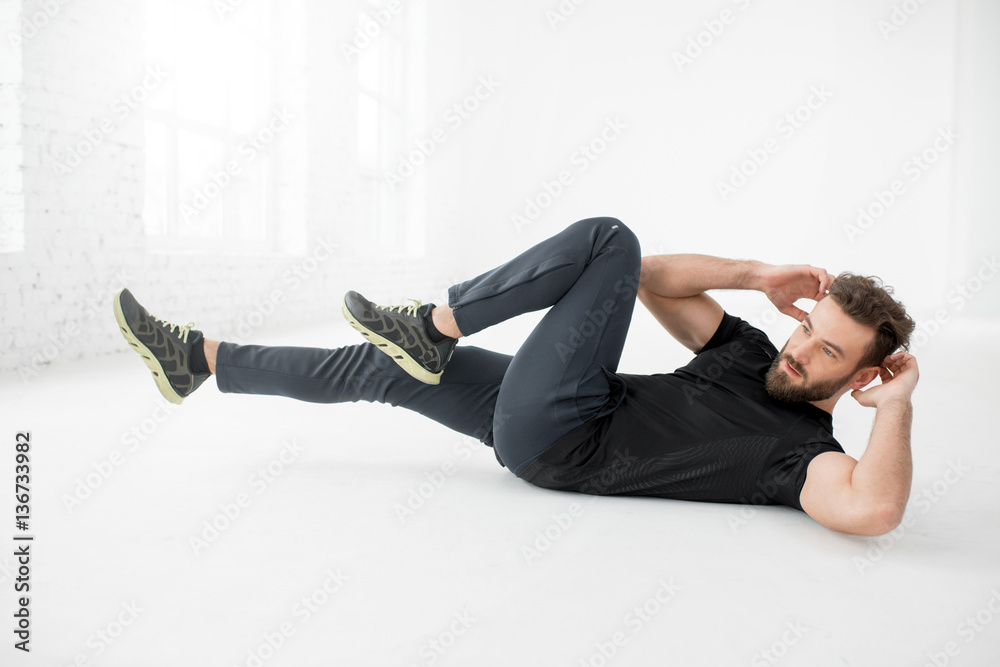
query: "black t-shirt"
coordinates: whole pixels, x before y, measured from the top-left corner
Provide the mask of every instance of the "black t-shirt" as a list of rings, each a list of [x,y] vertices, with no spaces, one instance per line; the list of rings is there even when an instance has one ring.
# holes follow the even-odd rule
[[[778,352],[764,332],[725,312],[720,326],[711,339],[687,365],[667,374],[641,375],[616,374],[625,384],[612,393],[618,404],[609,414],[582,425],[559,440],[521,472],[520,478],[542,487],[600,495],[636,495],[700,501],[765,505],[784,504],[802,511],[799,499],[809,462],[819,453],[844,450],[833,436],[831,415],[807,402],[793,403],[776,400],[765,392],[765,376]]]

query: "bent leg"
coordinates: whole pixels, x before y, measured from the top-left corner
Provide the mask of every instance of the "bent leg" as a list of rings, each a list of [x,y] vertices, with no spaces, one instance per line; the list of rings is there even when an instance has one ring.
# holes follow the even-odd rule
[[[457,325],[463,335],[468,336],[488,327],[519,315],[553,306],[574,286],[588,266],[618,235],[618,230],[629,236],[637,254],[639,245],[633,234],[617,218],[597,217],[578,221],[492,270],[466,281],[450,287],[448,304]]]
[[[440,384],[428,385],[413,378],[373,345],[366,343],[331,349],[300,347],[245,345],[223,342],[219,346],[216,364],[217,386],[221,392],[283,396],[313,403],[355,402],[360,400],[390,404],[415,411],[456,431],[475,438],[488,445],[493,445],[493,416],[500,384],[512,357],[469,345],[456,349]]]
[[[499,457],[517,475],[560,438],[584,423],[611,413],[624,398],[625,383],[615,374],[629,327],[637,291],[641,259],[638,240],[632,232],[615,218],[596,218],[577,222],[552,239],[550,271],[521,282],[515,267],[502,267],[495,272],[497,280],[456,292],[461,309],[454,311],[456,315],[480,303],[497,302],[498,317],[522,304],[542,306],[552,300],[551,307],[513,357],[501,384],[494,421],[495,445]],[[489,312],[476,310],[468,322],[489,323]],[[480,302],[466,302],[470,295],[488,295]],[[533,267],[542,267],[546,261],[539,256]]]

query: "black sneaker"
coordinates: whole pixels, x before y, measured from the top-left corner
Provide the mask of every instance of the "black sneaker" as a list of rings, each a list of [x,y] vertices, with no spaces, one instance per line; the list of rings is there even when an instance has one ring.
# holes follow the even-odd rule
[[[449,337],[438,343],[433,342],[426,331],[425,320],[433,309],[435,304],[425,304],[413,299],[413,305],[383,306],[374,304],[356,292],[350,291],[345,294],[342,305],[342,312],[350,324],[371,342],[388,355],[411,376],[427,384],[439,384],[441,375],[455,348],[458,340]]]
[[[210,373],[193,373],[190,367],[192,346],[203,339],[202,332],[191,329],[193,322],[182,326],[151,316],[135,299],[128,289],[121,289],[114,298],[115,317],[126,340],[140,355],[151,372],[162,395],[172,403],[179,404],[192,393],[209,377]]]

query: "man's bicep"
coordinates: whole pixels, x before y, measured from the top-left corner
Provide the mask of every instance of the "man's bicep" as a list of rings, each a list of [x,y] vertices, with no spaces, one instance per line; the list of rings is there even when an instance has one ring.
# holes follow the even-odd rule
[[[848,455],[838,452],[823,452],[810,461],[805,482],[799,498],[803,510],[816,521],[827,527],[840,532],[863,535],[879,535],[884,533],[880,519],[872,510],[871,505],[864,500],[852,486],[853,472],[859,461]]]
[[[724,315],[724,311],[720,304],[704,292],[691,297],[677,298],[664,297],[639,289],[638,298],[664,328],[683,345],[696,354],[709,342],[719,327]]]

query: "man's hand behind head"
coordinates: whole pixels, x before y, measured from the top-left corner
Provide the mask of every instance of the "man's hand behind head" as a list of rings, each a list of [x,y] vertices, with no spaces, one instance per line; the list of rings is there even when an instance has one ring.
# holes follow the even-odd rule
[[[902,398],[909,401],[919,377],[918,363],[913,355],[905,352],[898,352],[888,356],[884,359],[880,373],[881,384],[876,385],[864,390],[853,390],[850,395],[863,406],[877,408],[880,403],[887,400]]]
[[[777,266],[767,266],[762,273],[762,290],[779,311],[801,322],[807,313],[795,306],[795,301],[804,298],[818,301],[823,298],[834,279],[825,269],[808,265],[781,265]]]

